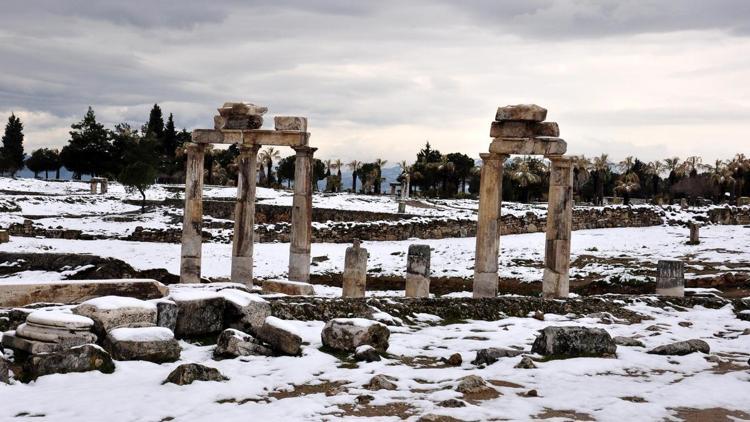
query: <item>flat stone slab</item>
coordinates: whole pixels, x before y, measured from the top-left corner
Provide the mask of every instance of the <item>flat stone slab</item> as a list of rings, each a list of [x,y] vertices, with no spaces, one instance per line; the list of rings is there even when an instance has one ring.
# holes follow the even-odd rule
[[[16,335],[15,331],[10,331],[3,333],[2,342],[3,347],[21,351],[31,354],[54,353],[65,349],[65,346],[57,343],[37,341],[23,338]]]
[[[105,346],[115,360],[142,360],[156,363],[173,362],[179,359],[181,351],[179,344],[175,339],[172,331],[163,327],[150,327],[132,328],[125,327],[114,329],[108,333]]]
[[[315,294],[313,286],[308,283],[285,280],[264,280],[262,286],[262,291],[264,294],[275,293],[280,293],[288,295],[292,295],[311,296]]]
[[[38,326],[32,323],[23,323],[16,330],[16,335],[29,340],[48,342],[60,344],[62,346],[72,347],[84,344],[95,343],[97,340],[97,336],[87,330],[73,330],[52,328],[43,326]]]
[[[105,332],[121,327],[144,327],[155,326],[157,322],[157,305],[153,303],[134,298],[117,296],[105,296],[86,301],[73,309],[74,313],[88,317],[95,321],[96,327],[98,331]]]
[[[513,121],[530,121],[541,122],[546,120],[547,110],[544,108],[534,104],[521,104],[517,105],[510,105],[498,108],[496,113],[495,120],[500,121],[510,120]]]
[[[492,153],[511,155],[532,155],[555,156],[564,155],[567,151],[567,144],[563,139],[551,137],[538,137],[536,138],[494,138],[490,145],[489,150]]]
[[[94,321],[90,318],[83,316],[57,310],[38,310],[29,314],[26,320],[28,323],[40,326],[55,328],[75,330],[90,330],[94,325]]]
[[[93,298],[109,295],[131,297],[142,299],[154,299],[164,297],[168,291],[167,287],[158,281],[151,279],[111,279],[109,280],[67,280],[36,283],[6,283],[0,284],[0,307],[18,307],[36,303],[60,303],[71,304],[80,303]]]

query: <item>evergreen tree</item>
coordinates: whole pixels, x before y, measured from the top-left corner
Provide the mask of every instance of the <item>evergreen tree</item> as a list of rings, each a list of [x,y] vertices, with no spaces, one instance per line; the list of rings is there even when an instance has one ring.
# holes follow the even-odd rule
[[[152,135],[160,144],[164,134],[164,124],[162,112],[158,104],[154,104],[154,105],[150,112],[149,119],[144,132],[145,137],[146,136]]]
[[[37,178],[40,172],[45,170],[44,155],[44,149],[38,149],[33,151],[29,158],[26,159],[25,163],[27,168],[34,173],[34,177]]]
[[[0,159],[2,162],[2,169],[9,172],[11,177],[15,177],[16,172],[23,168],[24,164],[24,157],[23,142],[24,138],[23,131],[23,125],[19,118],[12,113],[6,125],[4,134],[2,138],[2,148],[0,148]]]
[[[123,142],[125,142],[124,165],[118,176],[118,180],[123,184],[129,193],[135,192],[139,192],[142,198],[141,207],[141,213],[145,212],[145,204],[146,198],[145,191],[155,183],[158,172],[159,158],[157,153],[158,145],[152,136],[139,137],[137,136],[131,136]]]
[[[68,145],[63,148],[60,154],[62,164],[74,173],[74,178],[78,178],[85,173],[93,176],[102,175],[112,172],[112,164],[111,157],[112,149],[109,140],[109,133],[96,119],[93,109],[90,106],[82,121],[72,125],[71,138]]]
[[[164,130],[162,141],[163,151],[166,157],[172,160],[175,156],[175,152],[178,145],[178,141],[177,134],[174,123],[173,119],[173,115],[170,113],[166,124]]]

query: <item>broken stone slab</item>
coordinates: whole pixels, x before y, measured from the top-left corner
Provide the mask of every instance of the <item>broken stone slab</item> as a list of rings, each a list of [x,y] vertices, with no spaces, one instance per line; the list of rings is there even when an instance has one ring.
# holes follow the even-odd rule
[[[268,112],[268,108],[264,106],[259,106],[251,103],[243,102],[225,102],[218,110],[219,114],[224,117],[226,117],[256,115],[263,115]]]
[[[307,118],[303,117],[293,116],[274,116],[274,122],[275,130],[280,131],[296,131],[307,132]]]
[[[58,343],[46,342],[22,338],[16,335],[15,331],[8,331],[3,333],[2,340],[2,347],[9,348],[17,351],[21,351],[29,354],[54,353],[65,349],[66,347]]]
[[[218,109],[219,115],[214,117],[214,127],[218,130],[226,129],[231,130],[241,130],[245,129],[249,130],[262,128],[263,120],[263,116],[267,111],[267,107],[258,106],[250,103],[238,102],[226,102]]]
[[[533,343],[531,351],[541,355],[562,358],[585,357],[609,357],[616,353],[617,346],[608,332],[602,329],[595,328],[568,326],[564,327],[558,326],[551,326],[543,329]]]
[[[36,379],[41,376],[52,374],[59,374],[80,372],[97,371],[108,374],[114,372],[115,366],[111,356],[102,348],[96,345],[90,344],[79,346],[53,353],[36,354],[28,356],[21,362],[21,381],[28,382]]]
[[[371,362],[380,361],[381,359],[380,355],[376,349],[369,345],[365,344],[360,346],[355,349],[354,356],[355,360],[358,361]]]
[[[407,256],[405,288],[405,297],[411,297],[424,298],[429,297],[430,277],[430,262],[431,250],[429,245],[419,244],[414,244],[409,246]]]
[[[512,121],[500,121],[491,123],[490,137],[495,138],[524,138],[547,137],[559,137],[559,125],[555,122],[544,122]]]
[[[353,352],[359,347],[363,345],[367,345],[371,346],[381,353],[385,352],[389,346],[390,331],[385,325],[379,322],[361,318],[338,318],[330,320],[326,323],[321,333],[321,338],[324,346],[340,351]]]
[[[564,155],[567,151],[567,143],[562,139],[554,137],[538,137],[534,138],[494,138],[489,147],[489,152],[504,155],[542,155],[546,157]]]
[[[690,340],[677,342],[670,344],[659,346],[647,352],[649,354],[681,356],[697,352],[700,352],[706,354],[710,353],[710,346],[705,341],[698,339],[692,339]]]
[[[536,366],[533,360],[528,356],[523,356],[520,362],[514,366],[514,368],[521,369],[534,369],[537,367]]]
[[[114,359],[124,361],[141,360],[157,363],[174,362],[180,359],[181,348],[172,331],[163,327],[122,327],[111,330],[108,334],[105,341],[105,347]]]
[[[217,340],[217,343],[213,353],[214,359],[229,358],[234,358],[242,356],[273,356],[273,351],[264,345],[258,340],[251,335],[231,328],[223,331]]]
[[[132,297],[145,300],[150,299],[160,298],[166,295],[168,291],[167,287],[158,281],[150,279],[112,279],[108,280],[71,280],[53,281],[38,283],[0,283],[0,307],[18,307],[41,302],[71,304],[80,303],[92,298],[110,295]]]
[[[380,374],[374,376],[368,383],[364,385],[364,388],[374,391],[383,389],[386,390],[397,390],[397,385],[393,382],[398,380],[397,378],[387,375]]]
[[[211,335],[221,332],[224,328],[223,325],[225,306],[225,299],[217,293],[201,289],[180,289],[170,294],[169,299],[173,301],[177,306],[177,318],[174,333],[177,338],[184,338],[199,337]]]
[[[302,282],[287,280],[264,280],[262,283],[262,294],[268,294],[279,293],[288,295],[311,296],[315,294],[313,286],[311,284]]]
[[[94,325],[94,321],[90,318],[59,310],[37,310],[27,315],[26,323],[44,327],[72,330],[90,330]]]
[[[8,243],[10,240],[10,236],[8,231],[6,230],[0,230],[0,244],[4,243]]]
[[[498,108],[496,113],[495,120],[498,121],[510,120],[517,121],[528,121],[541,122],[546,120],[547,110],[535,104],[519,104],[517,105],[510,105]]]
[[[520,355],[525,352],[518,350],[502,348],[491,348],[481,349],[477,351],[476,357],[472,364],[477,365],[489,365],[493,364],[502,358],[511,357],[515,357]]]
[[[224,320],[227,327],[255,334],[261,329],[267,317],[271,315],[271,308],[270,303],[258,295],[235,289],[225,289],[218,293],[225,299],[225,311]]]
[[[177,304],[173,301],[166,299],[158,299],[150,301],[155,304],[157,309],[157,319],[156,324],[157,326],[167,328],[174,332],[176,327],[178,310]]]
[[[661,296],[680,297],[684,297],[684,287],[685,283],[684,274],[684,262],[679,260],[659,260],[657,264],[656,294]]]
[[[0,384],[10,384],[10,363],[4,356],[0,351]]]
[[[632,347],[645,347],[645,344],[641,341],[637,339],[632,337],[617,336],[613,338],[613,339],[617,345],[621,346]]]
[[[483,378],[476,375],[471,375],[460,378],[457,388],[456,386],[456,391],[461,393],[468,394],[472,394],[483,393],[493,389],[489,386]]]
[[[86,316],[94,321],[94,330],[103,338],[104,334],[116,328],[125,327],[151,327],[156,325],[157,321],[157,306],[153,303],[134,298],[117,296],[103,296],[86,301],[75,307],[72,311],[78,315]]]
[[[172,383],[178,385],[188,385],[196,381],[212,381],[219,382],[228,380],[218,369],[209,367],[195,363],[188,363],[180,365],[169,374],[164,383]]]
[[[265,321],[257,336],[262,341],[270,345],[272,350],[277,353],[293,356],[297,356],[301,354],[301,346],[302,340],[296,329],[287,322],[272,316],[268,316]]]
[[[78,346],[92,343],[96,343],[97,339],[96,335],[87,330],[77,330],[53,328],[41,326],[29,322],[19,325],[14,335],[28,340],[59,344],[62,348]]]

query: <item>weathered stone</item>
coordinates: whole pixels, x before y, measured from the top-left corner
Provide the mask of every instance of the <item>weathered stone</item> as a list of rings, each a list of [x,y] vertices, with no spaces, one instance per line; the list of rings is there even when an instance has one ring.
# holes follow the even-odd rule
[[[191,142],[186,145],[185,186],[185,195],[181,243],[180,283],[200,283],[201,279],[202,240],[203,196],[203,179],[205,151],[208,145]],[[195,130],[192,136],[196,136]]]
[[[309,283],[286,280],[264,280],[262,284],[262,290],[264,294],[279,293],[290,295],[312,296],[315,294],[313,286]]]
[[[363,298],[366,292],[366,277],[368,253],[366,249],[360,247],[360,240],[355,240],[352,246],[347,248],[345,254],[345,261],[342,285],[342,297]]]
[[[519,121],[530,121],[541,122],[546,120],[547,110],[535,104],[520,104],[518,105],[510,105],[498,108],[496,113],[495,120],[498,121],[510,120]]]
[[[178,311],[178,305],[173,301],[165,299],[159,299],[154,302],[157,308],[157,319],[156,326],[167,328],[174,332],[176,328]]]
[[[550,356],[562,358],[583,357],[602,357],[614,355],[616,351],[617,346],[611,336],[606,331],[602,329],[582,327],[555,327],[554,326],[544,328],[537,337],[532,346],[532,353],[537,353],[546,356]]]
[[[674,355],[681,356],[697,352],[706,353],[704,354],[710,353],[710,346],[705,341],[697,339],[692,339],[690,340],[677,342],[670,344],[659,346],[647,352],[650,354],[665,355]]]
[[[543,298],[567,298],[569,294],[569,279],[570,245],[572,225],[573,191],[573,167],[571,158],[561,157],[550,157],[550,173],[545,256],[545,268],[543,278]]]
[[[218,294],[211,292],[197,290],[195,291],[185,290],[170,294],[170,299],[175,302],[178,308],[177,320],[174,332],[177,338],[184,338],[205,336],[217,333],[223,330],[223,324],[225,305],[225,300]]]
[[[690,235],[690,239],[688,243],[690,245],[696,245],[700,244],[700,232],[701,224],[695,222],[691,222],[689,225]]]
[[[98,346],[89,344],[68,349],[54,353],[29,355],[22,363],[21,380],[27,382],[45,375],[62,373],[85,372],[98,370],[103,373],[114,373],[115,365],[110,355],[105,350]]]
[[[148,361],[156,363],[173,362],[179,360],[181,348],[174,335],[168,328],[160,327],[145,327],[133,328],[123,327],[111,330],[106,338],[105,347],[110,353],[114,359],[123,361],[138,360]]]
[[[508,156],[499,154],[485,154],[479,154],[484,163],[481,168],[479,206],[477,221],[473,291],[473,298],[484,298],[497,296],[498,284],[499,227],[502,192],[503,165]]]
[[[315,148],[305,147],[293,147],[295,151],[295,179],[292,207],[289,259],[288,279],[295,281],[306,283],[310,281],[310,256],[312,237],[312,184],[314,156]]]
[[[644,343],[638,339],[631,337],[617,336],[613,338],[613,339],[616,344],[621,346],[634,347],[645,347]]]
[[[115,279],[111,280],[65,280],[40,283],[0,283],[0,307],[9,307],[24,306],[29,304],[46,302],[51,303],[79,303],[94,297],[110,295],[133,297],[141,299],[151,299],[163,297],[167,291],[167,287],[155,280],[147,279]]]
[[[448,399],[438,403],[438,406],[442,407],[453,408],[458,408],[465,407],[466,403],[463,401],[456,399]]]
[[[8,243],[10,240],[10,236],[8,231],[6,230],[0,230],[0,244],[4,243]]]
[[[364,388],[371,390],[379,390],[383,389],[388,390],[397,390],[397,385],[392,381],[397,381],[397,378],[391,376],[385,375],[380,374],[373,377],[369,382],[369,383],[364,385]]]
[[[425,414],[418,419],[417,422],[463,422],[462,420],[447,415],[429,414]]]
[[[555,122],[546,122],[510,121],[500,121],[491,123],[490,137],[495,138],[523,138],[546,137],[559,137],[559,125]]]
[[[490,365],[496,362],[501,358],[512,357],[518,356],[524,353],[523,351],[511,349],[499,348],[488,348],[486,349],[482,349],[477,351],[476,359],[471,364],[478,365]]]
[[[16,335],[29,340],[52,343],[58,344],[62,347],[71,347],[94,343],[98,340],[96,335],[87,330],[77,330],[63,329],[41,326],[30,323],[24,323],[19,326],[16,331]]]
[[[171,383],[179,385],[188,385],[196,381],[214,381],[219,382],[228,380],[228,378],[222,375],[218,369],[209,367],[195,363],[187,363],[179,366],[170,373],[164,383]]]
[[[266,319],[260,331],[257,333],[257,337],[264,342],[270,345],[274,352],[287,355],[296,356],[301,354],[301,345],[302,341],[301,337],[292,326],[283,320],[269,315]]]
[[[375,321],[359,318],[339,318],[330,320],[326,323],[321,333],[322,342],[325,346],[335,350],[354,352],[359,346],[366,345],[370,345],[379,352],[383,353],[388,349],[389,345],[388,341],[390,336],[390,330],[383,324]]]
[[[155,326],[157,321],[157,306],[153,303],[133,298],[116,296],[105,296],[86,301],[74,308],[73,312],[78,315],[86,316],[94,321],[94,331],[103,338],[105,333],[113,329],[121,327],[146,327]]]
[[[224,320],[227,327],[255,334],[260,330],[264,323],[266,318],[271,315],[271,308],[268,302],[256,294],[253,294],[235,289],[226,289],[218,292],[225,300],[225,313]]]
[[[90,330],[94,324],[93,320],[85,316],[81,316],[58,310],[38,310],[29,314],[26,320],[27,324],[33,324],[37,326],[62,329],[77,330]]]
[[[263,121],[262,115],[267,112],[267,108],[248,103],[238,102],[228,102],[218,109],[219,115],[214,117],[214,128],[218,130],[224,129],[227,130],[247,130],[258,129],[262,127]]]
[[[463,362],[463,361],[462,357],[460,353],[454,353],[445,361],[447,365],[452,366],[461,366]]]
[[[423,245],[414,244],[409,246],[407,257],[405,292],[406,297],[418,297],[420,298],[429,297],[430,273],[430,245]]]
[[[362,361],[369,362],[380,361],[381,357],[376,349],[369,345],[361,345],[355,349],[354,356],[356,361]]]
[[[518,364],[514,366],[514,368],[523,369],[532,369],[536,368],[536,365],[535,365],[533,360],[528,356],[523,356],[521,360]]]
[[[4,356],[0,351],[0,384],[4,383],[5,384],[10,384],[10,363]]]
[[[564,155],[567,151],[567,143],[562,139],[555,137],[537,137],[535,138],[494,138],[490,145],[489,149],[490,153],[509,155],[542,155],[546,157]]]
[[[218,359],[225,358],[234,358],[242,356],[251,356],[255,355],[264,356],[273,356],[273,351],[249,334],[233,329],[227,329],[218,337],[216,347],[213,352],[214,358]]]
[[[303,117],[293,116],[275,116],[274,119],[275,130],[284,131],[296,131],[307,132],[307,118]]]
[[[219,114],[224,117],[255,115],[263,115],[269,111],[267,107],[255,105],[255,104],[244,102],[225,102],[218,110]]]
[[[50,353],[54,353],[65,349],[67,347],[58,343],[46,342],[35,340],[27,339],[16,335],[15,331],[3,332],[2,341],[2,345],[3,347],[21,351],[31,354]]]
[[[656,295],[675,297],[684,297],[684,262],[677,260],[659,260],[657,266]]]
[[[493,388],[489,387],[484,379],[476,375],[471,375],[460,378],[457,388],[456,386],[456,391],[466,394],[473,394],[482,393],[492,389]]]

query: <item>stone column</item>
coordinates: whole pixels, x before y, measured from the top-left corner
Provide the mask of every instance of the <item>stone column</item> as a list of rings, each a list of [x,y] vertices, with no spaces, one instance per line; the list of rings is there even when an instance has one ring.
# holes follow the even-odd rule
[[[93,177],[90,181],[90,193],[92,194],[96,194],[97,192],[97,182]]]
[[[701,224],[695,222],[691,222],[689,223],[690,235],[690,239],[688,243],[690,245],[696,245],[700,244],[700,232]]]
[[[479,205],[476,242],[473,293],[473,298],[495,297],[497,293],[498,279],[498,261],[500,234],[499,224],[502,194],[503,165],[508,155],[485,153],[480,155],[483,161],[480,177]]]
[[[101,192],[102,194],[106,194],[108,191],[108,178],[107,180],[106,178],[101,180]]]
[[[347,248],[345,255],[345,267],[343,275],[342,292],[342,297],[357,298],[364,298],[366,290],[366,276],[368,253],[366,249],[360,247],[360,240],[354,240],[353,246]]]
[[[255,210],[257,156],[260,145],[245,146],[241,144],[240,149],[238,172],[237,195],[235,207],[235,217],[232,254],[231,281],[237,283],[241,283],[251,288],[253,284],[253,254]]]
[[[200,283],[201,263],[202,219],[202,198],[205,144],[188,143],[187,148],[187,155],[185,189],[185,205],[183,223],[181,255],[180,283]]]
[[[429,245],[423,245],[415,244],[409,246],[407,257],[406,279],[405,292],[406,297],[426,298],[429,297],[430,275],[430,249]]]
[[[317,149],[301,145],[300,147],[292,147],[296,150],[294,189],[290,241],[290,252],[288,278],[294,281],[309,282],[310,258],[312,231],[312,186],[313,154]]]
[[[572,194],[573,170],[572,161],[569,157],[553,156],[550,160],[550,183],[547,216],[547,223],[545,257],[545,267],[543,279],[543,296],[550,298],[567,298],[569,293],[569,279],[570,247],[572,223],[572,207],[573,203]]]
[[[684,296],[684,262],[677,260],[658,260],[657,271],[656,294],[665,296],[682,297]]]

